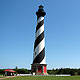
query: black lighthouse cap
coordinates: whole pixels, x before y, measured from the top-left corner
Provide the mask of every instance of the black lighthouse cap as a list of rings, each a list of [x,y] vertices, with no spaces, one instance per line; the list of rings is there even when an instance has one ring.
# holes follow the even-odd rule
[[[45,7],[41,5],[40,4],[38,11],[37,10],[36,14],[38,18],[42,16],[43,16],[43,17],[47,14],[45,13],[43,8]]]

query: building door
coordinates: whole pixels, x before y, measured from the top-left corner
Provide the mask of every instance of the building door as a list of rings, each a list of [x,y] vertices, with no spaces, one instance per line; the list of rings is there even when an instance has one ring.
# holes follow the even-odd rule
[[[38,72],[41,73],[42,73],[42,66],[38,66]]]

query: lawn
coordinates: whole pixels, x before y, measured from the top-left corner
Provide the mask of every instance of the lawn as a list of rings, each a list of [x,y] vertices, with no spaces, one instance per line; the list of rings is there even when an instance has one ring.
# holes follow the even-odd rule
[[[4,75],[0,75],[0,78],[4,77],[2,76]]]
[[[18,77],[6,79],[2,79],[5,80],[80,80],[80,76],[63,76],[65,77],[61,76],[21,76],[23,77]]]

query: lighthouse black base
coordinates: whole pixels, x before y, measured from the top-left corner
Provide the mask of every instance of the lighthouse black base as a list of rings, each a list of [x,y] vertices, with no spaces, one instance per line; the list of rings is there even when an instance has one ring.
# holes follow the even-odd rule
[[[47,64],[43,64],[35,63],[36,64],[31,64],[31,73],[34,75],[48,75],[47,70]]]

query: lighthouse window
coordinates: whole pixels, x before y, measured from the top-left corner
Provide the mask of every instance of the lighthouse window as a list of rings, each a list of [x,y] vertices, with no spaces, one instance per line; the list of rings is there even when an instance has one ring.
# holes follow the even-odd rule
[[[36,51],[35,54],[36,56]]]

